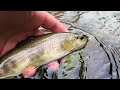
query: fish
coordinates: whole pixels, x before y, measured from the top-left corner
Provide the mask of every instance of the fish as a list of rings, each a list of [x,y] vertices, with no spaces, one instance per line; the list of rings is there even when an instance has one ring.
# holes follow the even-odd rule
[[[88,36],[84,35],[85,34],[80,35],[76,33],[70,32],[63,32],[59,33],[50,33],[38,36],[35,37],[35,38],[28,41],[20,45],[13,49],[9,52],[0,58],[0,79],[8,78],[11,77],[20,75],[28,66],[32,66],[36,67],[36,69],[41,66],[47,64],[51,62],[59,59],[71,53],[81,49],[85,47],[88,41]]]

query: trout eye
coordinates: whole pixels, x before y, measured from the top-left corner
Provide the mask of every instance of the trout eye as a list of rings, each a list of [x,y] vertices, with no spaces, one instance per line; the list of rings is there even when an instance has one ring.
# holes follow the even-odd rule
[[[85,39],[84,38],[84,36],[80,37],[81,40]]]

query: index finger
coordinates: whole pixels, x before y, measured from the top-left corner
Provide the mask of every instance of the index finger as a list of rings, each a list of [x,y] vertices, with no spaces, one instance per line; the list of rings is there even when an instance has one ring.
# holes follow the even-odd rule
[[[60,22],[59,20],[58,20],[53,16],[47,12],[45,11],[35,11],[34,14],[34,18],[35,16],[34,21],[35,19],[35,24],[43,27],[44,28],[48,29],[54,32],[68,32],[67,28],[61,23]]]

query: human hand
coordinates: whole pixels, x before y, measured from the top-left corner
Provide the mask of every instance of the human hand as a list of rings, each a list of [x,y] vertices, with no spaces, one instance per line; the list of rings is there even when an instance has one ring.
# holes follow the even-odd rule
[[[20,42],[23,40],[27,39],[30,36],[42,35],[42,31],[41,33],[38,29],[40,26],[44,28],[48,29],[55,32],[68,32],[68,30],[56,19],[51,15],[48,13],[44,11],[1,11],[0,14],[0,42],[1,40],[0,47],[0,57],[2,56],[12,49]],[[55,67],[58,68],[57,66],[59,66],[58,63],[59,62],[52,62],[52,63],[48,65],[48,69],[50,66],[51,70],[53,66],[54,69],[55,71]]]

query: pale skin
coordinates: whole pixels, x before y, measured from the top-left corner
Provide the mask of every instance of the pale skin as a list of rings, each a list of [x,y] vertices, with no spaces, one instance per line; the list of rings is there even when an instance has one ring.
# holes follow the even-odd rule
[[[27,39],[30,36],[42,35],[42,31],[41,33],[38,29],[40,26],[44,28],[48,29],[54,32],[68,32],[67,28],[55,18],[52,15],[45,11],[0,11],[0,42],[1,40],[0,45],[0,57],[2,56],[15,47],[16,45],[17,44],[23,40]],[[52,62],[53,63],[48,65],[51,69],[53,64],[54,65],[53,68],[55,68],[55,63],[56,63],[58,67],[58,62]]]

